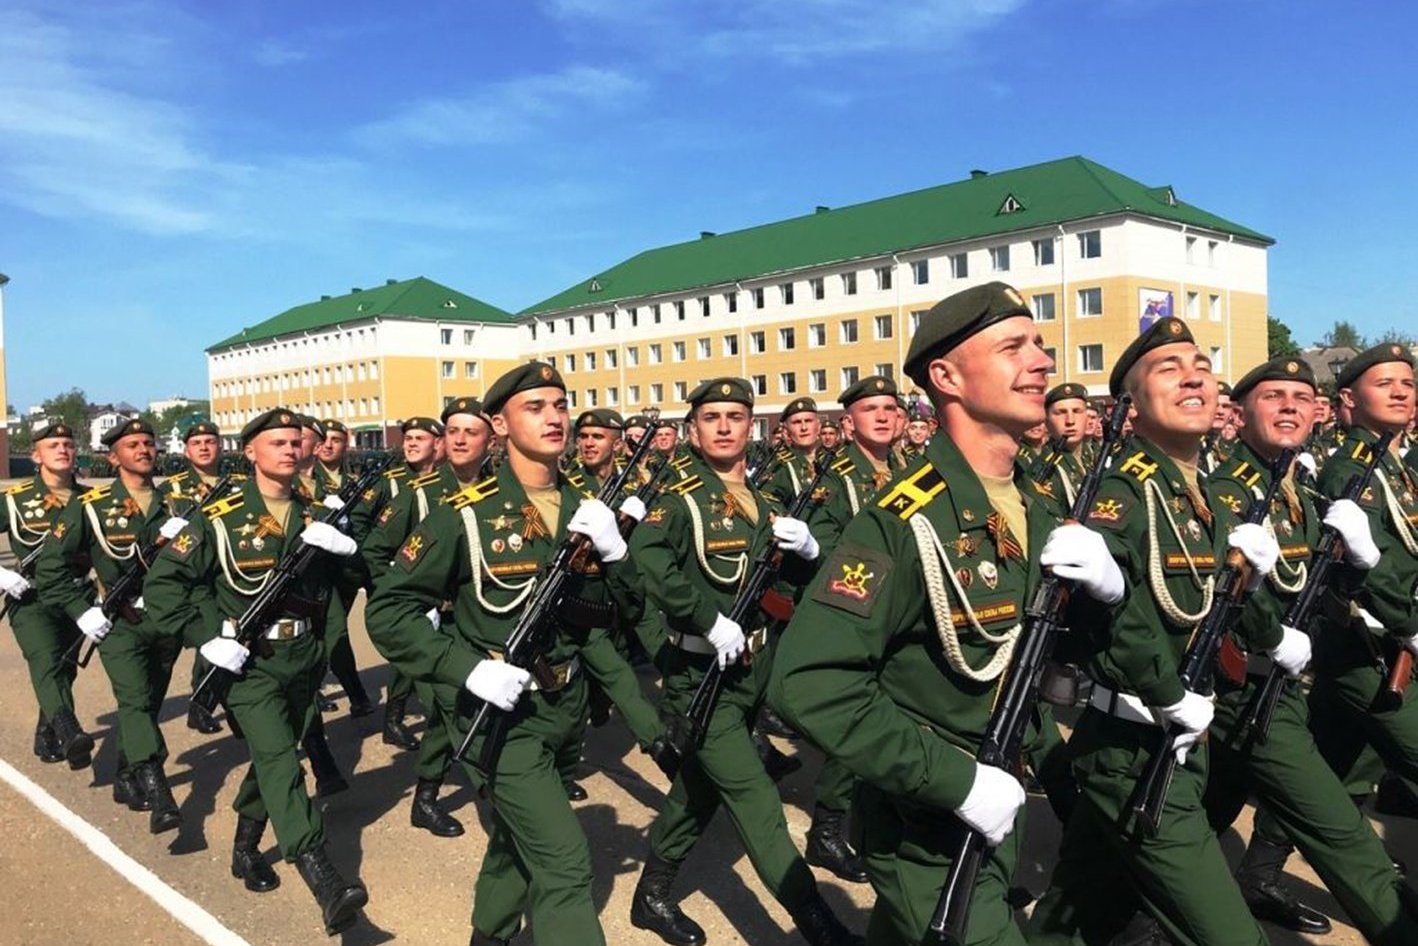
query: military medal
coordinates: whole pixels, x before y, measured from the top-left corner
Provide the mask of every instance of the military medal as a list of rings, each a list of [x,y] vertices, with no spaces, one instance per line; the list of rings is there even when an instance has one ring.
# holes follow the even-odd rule
[[[514,532],[507,538],[507,545],[514,553],[520,550],[523,544],[523,537],[518,533]]]
[[[121,516],[116,519],[116,523],[118,527],[123,528],[127,526],[129,522],[128,516]]]
[[[958,557],[968,557],[974,555],[977,549],[975,541],[965,533],[961,533],[959,537],[952,542],[952,546]]]
[[[254,539],[251,540],[251,545],[255,550],[259,551],[263,549],[265,543],[263,538],[258,534]]]
[[[496,554],[502,553],[506,547],[506,543],[500,538],[492,539],[490,546],[492,551]]]
[[[998,584],[998,574],[997,569],[994,563],[989,561],[983,561],[978,566],[978,571],[982,580],[988,588],[992,590],[996,588]]]
[[[1202,537],[1202,530],[1199,522],[1195,519],[1190,519],[1186,525],[1186,530],[1189,536],[1195,541],[1199,541]]]
[[[957,581],[961,589],[968,590],[973,583],[973,573],[968,567],[962,567],[957,569],[955,573]]]
[[[1293,534],[1294,528],[1288,519],[1286,520],[1281,520],[1278,527],[1279,531],[1280,531],[1287,536]]]

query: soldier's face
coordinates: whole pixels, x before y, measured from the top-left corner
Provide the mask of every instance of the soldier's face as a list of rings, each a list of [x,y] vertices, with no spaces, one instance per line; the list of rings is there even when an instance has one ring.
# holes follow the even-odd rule
[[[625,431],[625,443],[628,449],[634,449],[630,445],[639,443],[642,438],[646,435],[646,428],[637,426],[638,427],[628,427]]]
[[[1414,370],[1404,362],[1389,362],[1377,365],[1367,370],[1351,387],[1339,390],[1341,401],[1352,413],[1353,422],[1376,432],[1403,431],[1414,409]]]
[[[491,439],[491,429],[487,422],[474,414],[452,414],[447,419],[443,441],[448,461],[458,468],[466,468],[481,464],[487,453]]]
[[[1217,405],[1212,424],[1213,428],[1219,430],[1232,420],[1232,400],[1230,395],[1223,394],[1218,391]]]
[[[76,460],[76,450],[74,440],[68,437],[49,437],[34,443],[31,455],[32,461],[43,470],[52,474],[61,475],[73,472]]]
[[[815,412],[807,411],[799,411],[788,418],[785,422],[787,430],[787,436],[791,444],[800,448],[809,448],[815,446],[819,441],[821,434],[821,420]]]
[[[1319,395],[1316,399],[1315,423],[1323,425],[1329,423],[1332,418],[1332,408],[1329,396]]]
[[[329,465],[336,466],[341,462],[348,449],[348,438],[346,433],[339,431],[329,431],[317,450],[317,454],[320,460]]]
[[[1048,429],[1046,423],[1041,423],[1030,427],[1025,431],[1021,439],[1026,444],[1037,447],[1043,445],[1048,440]]]
[[[1046,419],[1049,437],[1062,438],[1069,449],[1082,442],[1087,429],[1088,415],[1085,402],[1078,398],[1062,398],[1048,408]]]
[[[745,405],[735,402],[705,402],[696,408],[691,423],[700,450],[709,461],[721,464],[731,464],[740,460],[746,451],[751,427],[751,412]]]
[[[921,446],[925,444],[929,436],[929,425],[924,421],[912,421],[908,423],[906,434],[909,442],[915,446]]]
[[[846,416],[850,421],[854,438],[864,446],[880,448],[889,446],[896,438],[897,406],[895,395],[883,394],[858,399],[846,408]]]
[[[1281,448],[1301,448],[1311,432],[1316,410],[1316,401],[1313,387],[1302,381],[1280,380],[1267,380],[1257,384],[1241,402],[1241,427],[1243,439],[1263,456],[1272,456]]]
[[[509,449],[539,462],[557,462],[566,446],[569,423],[568,402],[565,392],[559,388],[549,386],[522,391],[510,398],[501,412],[493,417],[494,432],[506,439]]]
[[[904,433],[908,423],[908,417],[906,411],[900,407],[898,401],[894,435],[893,439],[899,439]]]
[[[303,449],[301,442],[302,436],[300,430],[293,428],[276,428],[260,432],[245,445],[243,453],[259,473],[274,480],[288,482],[295,474]]]
[[[663,453],[669,453],[674,449],[678,439],[676,430],[671,427],[658,427],[654,433],[653,448]]]
[[[303,463],[313,458],[321,441],[321,436],[312,428],[302,428],[300,443],[301,455],[299,460]]]
[[[411,430],[404,433],[402,443],[402,449],[404,457],[407,463],[414,466],[421,465],[435,458],[435,443],[438,438],[429,431],[419,430]]]
[[[218,436],[211,434],[198,434],[189,438],[184,445],[184,453],[189,460],[197,469],[205,472],[214,469],[220,454],[220,442]]]
[[[615,447],[619,439],[617,432],[608,428],[592,426],[583,426],[577,433],[577,450],[580,461],[589,468],[595,469],[600,467],[611,460],[615,453]]]
[[[153,472],[156,456],[156,448],[153,436],[145,433],[123,435],[109,450],[108,458],[110,463],[127,472],[139,475],[147,475]]]
[[[833,427],[829,428],[824,428],[821,433],[821,441],[824,446],[828,448],[834,448],[840,443],[840,434],[838,428]]]
[[[1137,430],[1146,437],[1152,430],[1170,434],[1205,434],[1211,427],[1216,414],[1217,382],[1212,372],[1210,360],[1192,342],[1179,342],[1160,346],[1143,355],[1128,373]]]
[[[1097,411],[1090,408],[1087,412],[1086,429],[1086,436],[1095,437],[1101,436],[1102,432],[1102,421],[1100,416]]]
[[[1044,422],[1044,398],[1053,361],[1043,346],[1042,337],[1030,318],[1022,316],[1005,319],[977,332],[944,356],[931,362],[928,368],[930,384],[946,397],[946,405],[957,404],[964,414],[977,422],[990,424],[1020,439],[1028,428]],[[949,418],[944,416],[941,421],[948,424]]]

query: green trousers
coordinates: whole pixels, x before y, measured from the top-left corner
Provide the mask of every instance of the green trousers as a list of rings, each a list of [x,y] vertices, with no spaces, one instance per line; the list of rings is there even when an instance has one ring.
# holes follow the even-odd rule
[[[25,660],[40,712],[47,721],[60,712],[74,709],[72,687],[77,671],[76,663],[63,659],[65,654],[81,635],[74,623],[65,616],[34,600],[11,601],[8,617],[18,645]]]
[[[1268,942],[1238,889],[1201,803],[1207,776],[1207,747],[1198,748],[1176,770],[1155,837],[1143,837],[1133,830],[1126,806],[1159,732],[1154,726],[1120,720],[1091,708],[1085,711],[1069,743],[1080,796],[1064,831],[1060,854],[1048,891],[1033,909],[1028,938],[1033,945],[1073,943],[1104,946],[1126,926],[1139,907],[1146,909],[1179,946],[1254,946]]]
[[[406,701],[414,691],[414,680],[391,666],[391,672],[386,693],[386,704],[390,703]]]
[[[441,782],[445,779],[451,765],[454,748],[450,734],[455,719],[460,690],[442,683],[418,681],[414,683],[414,689],[425,708],[426,730],[419,744],[415,766],[417,779]]]
[[[509,721],[492,771],[484,771],[479,765],[483,739],[473,742],[465,768],[474,785],[491,801],[486,851],[475,886],[472,919],[473,928],[487,936],[509,939],[519,930],[524,913],[530,917],[539,944],[605,944],[605,940],[592,897],[589,843],[566,796],[558,760],[566,759],[568,744],[578,755],[588,706],[585,680],[576,676],[565,688],[553,693],[535,691],[523,694]],[[451,724],[450,740],[459,745],[468,726],[473,700],[463,699]]]
[[[351,641],[349,636],[348,613],[354,603],[361,586],[347,576],[343,576],[329,600],[324,631],[324,641],[329,669],[339,682],[349,700],[356,703],[368,701],[368,695],[359,676]]]
[[[749,667],[733,667],[709,724],[702,747],[685,762],[673,782],[667,798],[650,831],[651,851],[671,864],[682,863],[721,805],[725,806],[755,870],[769,892],[791,912],[816,892],[816,882],[788,833],[781,797],[765,770],[752,741],[751,731],[771,670],[771,649],[758,654]],[[690,654],[667,644],[665,658],[667,669],[663,704],[666,712],[684,713],[714,656]]]
[[[1370,746],[1388,770],[1411,782],[1418,781],[1418,684],[1411,685],[1400,707],[1380,712],[1371,707],[1383,682],[1373,665],[1358,665],[1334,673],[1318,672],[1310,696],[1310,711],[1315,740],[1321,753],[1342,781],[1349,785],[1364,768],[1363,763]],[[1368,769],[1364,782],[1369,783]]]
[[[1219,832],[1230,826],[1252,792],[1286,840],[1294,843],[1367,940],[1376,946],[1418,946],[1418,916],[1409,916],[1401,899],[1399,877],[1370,823],[1351,801],[1350,794],[1319,753],[1309,729],[1309,712],[1298,684],[1288,683],[1279,703],[1267,739],[1260,743],[1253,733],[1239,733],[1240,724],[1262,678],[1252,676],[1243,687],[1224,691],[1218,700],[1211,745],[1211,770],[1204,800],[1213,829]]]
[[[582,665],[590,679],[599,685],[616,708],[641,748],[646,749],[664,730],[656,709],[645,696],[634,670],[616,644],[615,638],[609,630],[595,629],[589,632],[586,642],[580,649]]]
[[[158,724],[158,713],[166,696],[174,664],[182,646],[181,632],[162,630],[145,617],[135,625],[121,617],[99,646],[98,651],[117,704],[119,744],[122,756],[131,766],[150,761],[163,762],[167,755],[166,745]]]
[[[230,689],[227,705],[243,732],[252,761],[238,789],[233,808],[241,815],[258,820],[270,819],[283,857],[288,861],[324,842],[323,818],[305,788],[305,775],[297,755],[301,739],[316,712],[314,698],[326,668],[320,638],[308,633],[291,641],[272,641],[273,654],[268,657],[254,657]]]

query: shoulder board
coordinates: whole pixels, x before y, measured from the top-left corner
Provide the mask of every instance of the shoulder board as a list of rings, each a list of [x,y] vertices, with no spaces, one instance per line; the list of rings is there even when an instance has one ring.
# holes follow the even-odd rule
[[[682,496],[686,496],[691,493],[700,488],[703,484],[702,478],[698,476],[690,476],[666,487],[668,491],[676,493]]]
[[[855,462],[849,457],[844,457],[832,463],[831,468],[835,473],[844,476],[848,475],[855,471]]]
[[[687,455],[674,458],[670,461],[670,467],[677,471],[681,471],[689,465],[692,461],[692,457]]]
[[[585,477],[579,473],[573,472],[567,472],[566,477],[569,484],[578,489],[585,485]]]
[[[410,471],[407,466],[402,466],[395,469],[388,470],[382,475],[387,479],[398,479],[407,477]]]
[[[102,486],[97,486],[84,493],[80,498],[81,502],[87,504],[99,501],[108,497],[112,491],[112,485],[106,485]]]
[[[1367,463],[1372,452],[1368,444],[1361,441],[1356,441],[1350,453],[1351,458],[1362,463]]]
[[[1147,454],[1143,451],[1137,451],[1119,466],[1120,472],[1128,473],[1134,477],[1140,482],[1144,482],[1157,472],[1158,464],[1147,459]]]
[[[794,452],[785,447],[778,450],[776,456],[778,460],[785,462],[791,461],[794,457]]]
[[[496,477],[492,477],[466,487],[451,495],[444,500],[455,509],[461,509],[480,502],[498,493],[499,487]]]
[[[27,480],[5,489],[5,495],[18,495],[27,491],[33,486],[33,480]]]
[[[441,475],[438,471],[434,470],[409,480],[406,486],[410,488],[421,488],[430,485],[439,481]]]
[[[244,497],[240,492],[229,494],[203,506],[201,511],[209,518],[220,518],[244,506]]]
[[[883,496],[876,502],[879,507],[896,515],[903,520],[908,519],[929,503],[947,488],[946,481],[933,464],[928,464],[913,474],[900,480]]]
[[[1254,487],[1259,481],[1262,475],[1261,471],[1255,470],[1247,461],[1240,461],[1233,469],[1226,474],[1240,481],[1248,487]]]

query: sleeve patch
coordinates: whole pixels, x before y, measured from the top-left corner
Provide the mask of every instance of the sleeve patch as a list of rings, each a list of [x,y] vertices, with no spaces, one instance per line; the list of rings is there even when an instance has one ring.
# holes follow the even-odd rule
[[[196,532],[184,529],[176,538],[166,545],[166,554],[181,561],[186,561],[201,542],[201,537]]]
[[[1097,524],[1109,527],[1114,526],[1122,521],[1127,510],[1127,504],[1120,499],[1111,497],[1096,500],[1087,518],[1088,524]]]
[[[381,511],[377,521],[379,526],[383,526],[387,524],[393,516],[395,512],[393,505],[386,505]]]
[[[395,562],[407,572],[412,570],[427,551],[434,543],[434,538],[422,530],[417,530],[402,545],[395,557]]]
[[[843,544],[836,549],[824,567],[823,579],[813,594],[813,600],[865,618],[871,615],[881,588],[892,568],[892,561],[882,553],[850,544]]]

